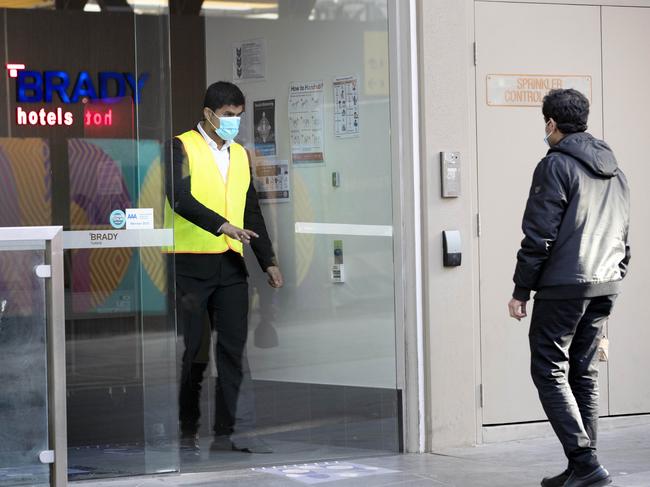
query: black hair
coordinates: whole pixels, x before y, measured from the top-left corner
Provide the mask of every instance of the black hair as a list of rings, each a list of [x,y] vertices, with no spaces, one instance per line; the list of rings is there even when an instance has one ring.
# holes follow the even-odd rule
[[[203,106],[215,111],[222,107],[227,105],[240,106],[245,105],[245,98],[239,87],[232,83],[224,81],[219,81],[210,85],[207,89],[205,94]]]
[[[552,118],[557,124],[557,128],[564,134],[569,134],[579,132],[583,132],[587,130],[587,122],[589,114],[589,101],[583,94],[574,89],[553,89],[544,97],[542,111],[546,121]]]

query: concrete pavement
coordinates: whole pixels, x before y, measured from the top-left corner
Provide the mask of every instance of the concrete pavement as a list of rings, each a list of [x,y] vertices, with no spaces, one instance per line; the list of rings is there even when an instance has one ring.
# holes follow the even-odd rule
[[[565,461],[557,438],[548,436],[543,438],[504,442],[473,447],[447,449],[433,454],[411,454],[357,459],[325,463],[268,467],[264,470],[245,469],[195,474],[174,474],[161,477],[135,477],[119,480],[74,482],[73,487],[166,487],[170,486],[195,487],[221,486],[244,487],[262,486],[267,487],[297,487],[322,483],[324,487],[423,487],[427,486],[488,487],[536,487],[543,476],[557,473],[565,467]],[[614,478],[613,487],[650,487],[650,418],[640,417],[641,421],[621,422],[622,426],[603,426],[599,441],[599,456]]]

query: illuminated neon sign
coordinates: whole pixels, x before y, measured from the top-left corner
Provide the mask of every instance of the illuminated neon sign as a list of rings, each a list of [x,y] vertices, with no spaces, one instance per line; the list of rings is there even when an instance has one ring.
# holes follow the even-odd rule
[[[20,70],[17,77],[17,103],[29,103],[52,102],[54,93],[65,104],[76,103],[85,98],[93,101],[124,97],[128,86],[130,94],[136,104],[139,104],[142,88],[148,77],[147,73],[142,74],[137,80],[134,75],[130,73],[102,72],[98,73],[98,82],[96,86],[91,76],[87,71],[79,72],[74,83],[71,83],[71,78],[69,74],[63,71],[47,71],[43,72]]]
[[[57,108],[56,111],[46,111],[43,107],[39,110],[25,110],[21,107],[16,107],[16,119],[17,125],[23,126],[28,125],[37,126],[35,125],[46,126],[71,126],[74,122],[74,118],[73,113],[67,111],[63,111],[62,108]]]
[[[18,76],[18,72],[25,69],[25,65],[23,64],[7,64],[7,69],[9,73],[10,78],[15,78]]]
[[[110,71],[98,73],[95,81],[88,71],[80,71],[74,78],[67,72],[58,70],[42,71],[27,70],[25,64],[6,64],[9,77],[16,80],[16,103],[51,103],[56,100],[64,104],[99,102],[111,103],[129,96],[135,105],[140,103],[144,85],[149,77],[148,73],[144,73],[137,77],[131,73],[122,73]],[[36,110],[28,110],[19,106],[16,109],[16,124],[24,126],[70,126],[74,124],[74,113],[63,109],[48,110],[44,107]],[[86,111],[83,118],[85,126],[109,126],[113,124],[113,114],[111,109],[100,114]]]

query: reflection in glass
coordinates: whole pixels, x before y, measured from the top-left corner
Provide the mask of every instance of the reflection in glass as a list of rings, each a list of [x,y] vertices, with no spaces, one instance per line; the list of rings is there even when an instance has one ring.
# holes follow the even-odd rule
[[[50,148],[47,140],[40,138],[0,138],[0,172],[4,179],[0,196],[0,226],[45,226],[51,224],[52,206]]]

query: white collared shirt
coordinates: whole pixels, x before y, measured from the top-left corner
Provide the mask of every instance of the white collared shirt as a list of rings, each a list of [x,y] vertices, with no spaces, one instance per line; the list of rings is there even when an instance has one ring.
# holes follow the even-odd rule
[[[230,141],[225,141],[220,150],[215,141],[205,132],[200,123],[199,122],[197,129],[211,149],[216,164],[222,176],[225,184],[227,181],[228,173],[230,162],[230,155],[229,153]]]

